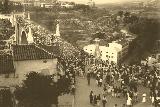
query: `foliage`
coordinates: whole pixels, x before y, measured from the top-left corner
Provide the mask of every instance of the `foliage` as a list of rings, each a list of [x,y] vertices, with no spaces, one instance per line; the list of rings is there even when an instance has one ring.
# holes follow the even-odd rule
[[[58,96],[64,93],[68,92],[69,88],[69,82],[64,78],[59,79],[57,83],[53,82],[52,77],[53,76],[46,76],[35,72],[31,72],[26,76],[26,80],[23,81],[23,83],[22,87],[17,87],[16,91],[15,92],[16,99],[19,100],[21,106],[22,104],[25,107],[50,107],[52,103],[53,104],[57,105],[58,103]]]
[[[92,36],[93,39],[97,38],[101,39],[105,39],[105,35],[106,36],[104,32],[98,32]]]
[[[11,22],[8,20],[4,19],[0,19],[0,40],[8,40],[14,33],[14,29],[11,25]]]
[[[0,99],[1,97],[0,102],[0,107],[11,107],[12,106],[11,93],[9,89],[1,89],[0,92]]]
[[[123,16],[124,12],[122,11],[118,11],[117,15],[121,17]]]
[[[32,20],[42,25],[43,26],[44,26],[51,31],[55,31],[56,29],[56,19],[58,19],[58,15],[55,13],[45,12],[41,11],[43,12],[33,12],[31,15]]]
[[[17,5],[14,5],[15,2],[14,2],[7,0],[1,0],[0,3],[0,12],[3,14],[9,14],[13,11],[19,11],[19,12],[23,11],[23,6],[19,3],[17,1]]]
[[[160,29],[160,21],[157,19],[142,18],[141,17],[138,21],[133,23],[128,26],[130,32],[138,35],[136,39],[131,43],[129,50],[129,54],[134,53],[136,53],[140,60],[141,59],[142,59],[143,56],[144,58],[145,53],[151,53],[153,48],[156,41],[156,40],[160,39],[159,37],[160,33],[159,31]]]
[[[5,1],[1,1],[0,6],[1,8],[0,9],[3,14],[9,14],[10,13],[10,9],[9,6],[10,8],[9,4],[9,0],[3,0]]]

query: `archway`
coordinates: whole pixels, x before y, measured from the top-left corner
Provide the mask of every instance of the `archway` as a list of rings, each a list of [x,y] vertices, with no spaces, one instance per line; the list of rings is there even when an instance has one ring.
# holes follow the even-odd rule
[[[28,44],[26,35],[25,31],[23,31],[21,37],[21,44]]]

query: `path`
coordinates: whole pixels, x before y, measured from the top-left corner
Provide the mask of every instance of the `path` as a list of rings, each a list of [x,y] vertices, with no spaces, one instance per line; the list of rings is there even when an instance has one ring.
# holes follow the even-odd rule
[[[77,77],[76,82],[77,83],[76,86],[75,104],[75,106],[73,107],[95,107],[97,106],[90,105],[89,100],[89,95],[91,90],[95,91],[94,92],[94,94],[98,94],[96,95],[101,94],[102,96],[102,88],[97,87],[94,79],[91,79],[91,84],[92,85],[88,86],[86,78],[81,77]],[[109,95],[110,96],[107,96],[108,103],[107,103],[106,107],[114,107],[114,104],[118,104],[118,107],[122,107],[123,104],[127,102],[126,101],[125,98],[115,98]],[[139,87],[139,97],[140,101],[142,99],[141,94],[142,96],[142,93],[146,92],[148,96],[149,90],[143,87]],[[150,103],[149,102],[145,103],[138,102],[140,103],[137,104],[133,106],[136,107],[152,107]],[[99,107],[102,107],[102,103],[101,106]],[[148,101],[148,98],[147,99]]]

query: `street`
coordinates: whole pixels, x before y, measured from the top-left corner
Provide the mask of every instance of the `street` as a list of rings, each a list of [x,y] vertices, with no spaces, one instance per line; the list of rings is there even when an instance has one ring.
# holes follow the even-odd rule
[[[87,79],[82,77],[77,77],[76,82],[77,83],[76,86],[75,104],[75,107],[95,107],[89,103],[89,95],[91,90],[93,90],[94,94],[99,95],[97,94],[101,94],[101,99],[102,97],[102,86],[101,88],[97,86],[96,87],[95,79],[91,79],[91,83],[90,86],[88,86],[87,81]],[[139,86],[138,90],[139,94],[138,95],[139,101],[138,103],[133,106],[135,107],[149,107],[153,106],[151,104],[148,95],[149,97],[149,90],[146,88]],[[126,99],[122,97],[121,98],[117,98],[113,97],[110,95],[108,95],[107,98],[107,102],[106,107],[114,107],[115,103],[116,105],[117,103],[118,107],[122,107],[123,104],[126,104]],[[147,93],[147,102],[145,103],[143,103],[141,102],[142,98],[142,93],[145,93],[143,92]],[[102,107],[102,104],[99,106]]]

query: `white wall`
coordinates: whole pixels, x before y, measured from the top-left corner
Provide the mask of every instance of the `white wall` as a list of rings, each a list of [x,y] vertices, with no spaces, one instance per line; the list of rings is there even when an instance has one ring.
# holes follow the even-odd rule
[[[57,59],[46,59],[47,62],[46,63],[42,62],[45,60],[33,60],[19,61],[15,61],[16,75],[18,74],[19,79],[21,80],[25,79],[25,75],[31,71],[35,71],[40,73],[42,71],[40,70],[48,69],[51,75],[52,74],[53,74],[57,72],[57,68],[56,70],[57,64]]]
[[[119,50],[117,50],[117,49],[113,47],[99,46],[99,47],[101,54],[101,59],[104,60],[109,60],[107,61],[111,62],[114,61],[112,62],[117,63],[118,54]],[[96,45],[92,44],[92,45],[85,46],[83,49],[84,51],[92,55],[94,55],[95,51]]]
[[[109,43],[109,47],[114,48],[120,49],[117,51],[122,51],[122,45],[115,42],[111,42],[113,43]]]
[[[118,54],[116,50],[113,48],[103,46],[103,48],[101,45],[100,49],[102,53],[101,59],[104,60],[108,60],[109,62],[113,61],[113,62],[117,63],[117,54]]]
[[[93,45],[88,45],[83,48],[84,51],[92,55],[94,55],[95,51],[96,45],[92,44]]]

